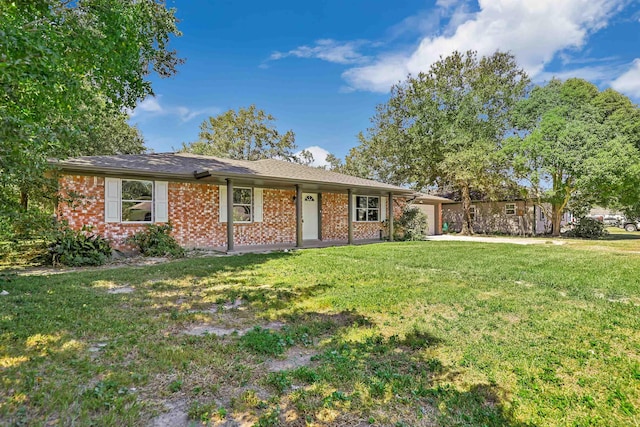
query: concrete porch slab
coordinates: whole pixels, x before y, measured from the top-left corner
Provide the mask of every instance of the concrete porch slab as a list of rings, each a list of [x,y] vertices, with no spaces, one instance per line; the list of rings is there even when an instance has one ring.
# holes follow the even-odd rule
[[[231,255],[235,254],[254,253],[266,253],[276,251],[294,250],[303,249],[320,248],[340,246],[347,246],[349,243],[345,240],[335,241],[305,240],[302,247],[296,247],[294,243],[289,243],[265,245],[236,245],[233,251],[228,252],[225,247],[219,247],[213,249]],[[378,243],[384,242],[384,240],[376,239],[355,240],[352,245],[360,245]]]

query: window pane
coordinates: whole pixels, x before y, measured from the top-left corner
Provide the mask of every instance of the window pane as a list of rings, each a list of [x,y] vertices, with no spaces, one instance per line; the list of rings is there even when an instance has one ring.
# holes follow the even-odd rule
[[[146,181],[122,180],[122,200],[152,200],[153,183],[150,181]]]
[[[251,210],[249,206],[242,206],[234,205],[233,210],[233,219],[234,221],[243,222],[250,222],[251,220]]]
[[[251,189],[237,188],[236,187],[233,191],[233,203],[247,204],[251,204]]]
[[[379,198],[377,197],[369,197],[368,200],[368,207],[371,208],[378,208],[379,206]]]
[[[363,196],[357,196],[356,199],[356,206],[359,208],[366,208],[367,206],[367,198]]]
[[[359,221],[366,221],[366,209],[357,209],[356,214],[356,220]]]
[[[379,220],[378,217],[378,210],[376,209],[369,209],[368,212],[368,221],[374,221],[374,222]]]
[[[141,201],[139,202],[122,202],[122,221],[126,222],[129,221],[145,221],[149,222],[152,220],[151,207],[151,201]]]

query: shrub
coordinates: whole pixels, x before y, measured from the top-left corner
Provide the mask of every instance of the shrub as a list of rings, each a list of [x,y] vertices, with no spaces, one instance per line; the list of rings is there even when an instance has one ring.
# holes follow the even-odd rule
[[[147,226],[145,230],[139,232],[127,239],[126,242],[137,247],[144,256],[163,256],[180,257],[184,256],[184,250],[170,234],[172,227],[170,223],[163,225],[159,225],[151,224]]]
[[[595,219],[591,218],[580,218],[577,222],[573,229],[566,232],[565,235],[569,237],[577,237],[581,238],[594,239],[601,238],[607,235],[608,233],[605,229],[605,225],[601,222]]]
[[[56,266],[60,265],[71,266],[100,265],[104,264],[111,256],[111,249],[109,241],[100,235],[90,234],[91,227],[84,227],[79,231],[63,227],[58,230],[54,235],[53,241],[49,244],[46,259],[47,263]]]
[[[420,210],[416,207],[412,206],[406,206],[403,210],[401,217],[397,219],[396,223],[397,227],[396,232],[398,240],[410,240],[408,241],[422,240],[426,237],[428,230],[428,225],[427,216]]]

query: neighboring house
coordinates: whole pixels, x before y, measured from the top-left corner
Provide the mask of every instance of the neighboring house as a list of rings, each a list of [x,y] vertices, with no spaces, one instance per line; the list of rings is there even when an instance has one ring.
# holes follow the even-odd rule
[[[127,249],[126,238],[144,229],[146,224],[171,222],[174,236],[181,246],[193,248],[215,248],[233,251],[235,246],[277,245],[303,247],[307,245],[317,245],[319,241],[353,243],[359,241],[382,240],[384,230],[393,229],[392,211],[398,217],[407,198],[411,198],[413,191],[400,187],[279,160],[242,161],[181,153],[78,157],[50,163],[59,173],[60,201],[57,208],[57,216],[75,230],[89,224],[98,233],[111,240],[116,248]]]
[[[549,204],[539,205],[531,200],[513,200],[510,201],[480,202],[476,201],[472,202],[471,210],[474,232],[490,234],[496,233],[500,234],[525,235],[547,234],[551,232],[551,220],[549,216],[552,208]],[[443,202],[443,222],[447,222],[449,230],[459,232],[462,227],[463,210],[461,202]],[[567,225],[573,219],[571,213],[564,213],[561,226]]]
[[[428,235],[432,235],[441,234],[442,228],[442,204],[454,202],[452,200],[442,197],[420,193],[410,203],[424,213],[427,217],[428,229]]]

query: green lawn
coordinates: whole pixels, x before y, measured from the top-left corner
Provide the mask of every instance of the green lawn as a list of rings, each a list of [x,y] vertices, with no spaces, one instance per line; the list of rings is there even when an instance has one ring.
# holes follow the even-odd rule
[[[448,242],[393,243],[244,256],[187,259],[154,266],[121,268],[41,276],[2,276],[0,287],[11,294],[0,297],[0,425],[143,425],[170,408],[183,408],[194,424],[242,420],[250,425],[432,425],[455,426],[640,425],[640,257],[625,240],[618,251],[613,244],[521,245]],[[250,332],[228,336],[184,334],[204,325]],[[107,293],[108,289],[119,286],[134,288],[132,293]],[[285,367],[300,354],[308,355],[306,361]],[[240,306],[226,310],[222,306],[238,300]]]

